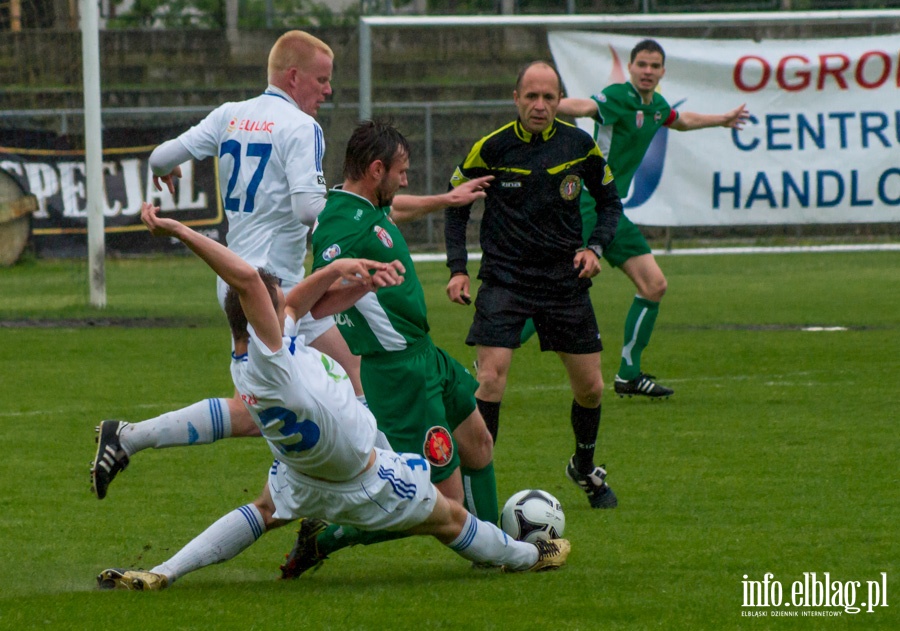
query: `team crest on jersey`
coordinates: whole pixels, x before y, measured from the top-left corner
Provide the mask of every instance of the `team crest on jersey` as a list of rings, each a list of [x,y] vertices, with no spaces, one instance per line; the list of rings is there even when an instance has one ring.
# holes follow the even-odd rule
[[[231,119],[226,129],[227,132],[230,133],[234,132],[237,126],[237,122],[236,119]]]
[[[323,260],[330,262],[341,254],[341,249],[338,244],[334,244],[325,249],[322,255]]]
[[[595,97],[599,102],[604,103],[608,100],[605,94],[601,93],[595,95]]]
[[[435,467],[443,467],[450,463],[453,456],[453,443],[450,434],[446,428],[439,426],[434,426],[427,431],[423,447],[423,453],[427,460]]]
[[[635,122],[636,126],[638,129],[642,128],[642,127],[644,123],[644,113],[643,111],[639,111],[637,112],[636,113],[636,118]]]
[[[379,226],[374,226],[373,230],[379,239],[385,247],[389,248],[393,248],[393,242],[388,232],[383,228]]]
[[[582,188],[582,182],[580,177],[575,175],[567,175],[562,181],[560,187],[560,194],[563,199],[570,201],[576,199],[580,193]]]

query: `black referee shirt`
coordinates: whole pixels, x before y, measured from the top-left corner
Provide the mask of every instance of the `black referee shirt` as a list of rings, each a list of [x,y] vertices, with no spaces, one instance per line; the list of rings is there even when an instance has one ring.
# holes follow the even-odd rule
[[[579,279],[572,262],[577,250],[583,246],[579,197],[585,185],[596,200],[598,222],[588,241],[589,245],[607,246],[613,240],[622,207],[611,173],[598,147],[588,133],[557,119],[541,134],[530,134],[518,120],[502,127],[478,141],[452,176],[450,184],[454,187],[471,179],[487,175],[496,176],[488,189],[480,233],[483,256],[478,278],[530,294],[552,293],[563,294],[590,287],[589,279]],[[470,206],[446,209],[445,238],[449,268],[453,273],[466,271],[467,256],[465,234],[471,210]]]

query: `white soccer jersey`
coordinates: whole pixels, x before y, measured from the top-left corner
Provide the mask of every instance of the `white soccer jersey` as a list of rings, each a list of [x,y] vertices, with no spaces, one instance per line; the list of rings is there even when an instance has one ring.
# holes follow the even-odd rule
[[[332,481],[347,481],[362,472],[373,449],[376,435],[376,422],[369,410],[356,399],[351,385],[340,366],[323,354],[285,338],[281,349],[274,353],[257,341],[251,327],[248,354],[234,357],[231,368],[233,381],[238,392],[267,441],[276,459],[306,476]]]
[[[213,156],[218,157],[218,171],[222,200],[229,226],[226,240],[230,249],[254,266],[264,267],[283,280],[298,282],[303,278],[308,228],[292,214],[291,193],[310,192],[326,194],[326,184],[323,172],[324,138],[322,130],[314,118],[301,111],[285,92],[270,85],[264,94],[246,101],[227,103],[214,110],[202,121],[178,137],[184,146],[197,160]]]

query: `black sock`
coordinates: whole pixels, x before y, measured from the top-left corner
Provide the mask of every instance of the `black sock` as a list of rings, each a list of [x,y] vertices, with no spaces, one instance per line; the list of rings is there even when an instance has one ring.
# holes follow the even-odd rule
[[[499,425],[499,417],[501,402],[492,402],[486,401],[476,398],[477,407],[482,416],[495,444],[497,440]]]
[[[571,419],[576,445],[574,457],[574,466],[580,473],[589,474],[594,468],[593,460],[600,422],[601,406],[594,408],[583,407],[573,400],[571,411]]]

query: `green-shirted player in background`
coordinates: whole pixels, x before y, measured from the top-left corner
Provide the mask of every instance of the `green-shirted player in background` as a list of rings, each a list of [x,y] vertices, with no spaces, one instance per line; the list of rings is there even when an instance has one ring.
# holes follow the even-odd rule
[[[665,52],[656,41],[648,39],[640,42],[632,49],[628,69],[631,81],[606,87],[598,94],[589,99],[563,98],[557,113],[577,117],[592,117],[595,122],[595,139],[602,148],[606,145],[601,137],[605,134],[609,137],[607,161],[613,173],[617,190],[623,199],[627,196],[631,182],[656,132],[664,125],[679,132],[718,126],[740,129],[750,116],[744,105],[723,114],[714,115],[675,111],[656,89],[665,72]],[[656,383],[653,376],[641,371],[641,355],[650,340],[667,282],[640,230],[622,213],[614,240],[603,252],[603,257],[614,267],[618,267],[634,282],[637,292],[626,319],[621,363],[613,385],[618,396],[639,395],[658,398],[672,396],[673,390]],[[582,194],[580,199],[584,236],[590,235],[596,221],[593,196]],[[535,331],[530,320],[522,334],[523,343]]]
[[[340,287],[333,287],[311,312],[314,317],[334,312],[338,328],[354,354],[361,356],[360,380],[369,393],[367,404],[394,451],[423,454],[431,466],[431,479],[443,494],[456,500],[483,521],[497,523],[499,516],[493,461],[493,440],[476,405],[475,392],[479,384],[465,368],[431,341],[423,289],[417,277],[408,247],[394,220],[407,221],[427,211],[390,208],[395,192],[406,187],[410,148],[405,138],[390,124],[368,121],[359,124],[347,144],[342,187],[332,189],[312,233],[313,272],[340,258],[367,256],[378,262],[399,261],[405,269],[404,283],[364,296],[356,302],[344,298]],[[406,536],[391,532],[371,532],[306,518],[300,524],[297,542],[281,569],[283,578],[293,578],[320,564],[331,553],[353,544],[367,545]],[[488,186],[489,177],[475,181],[474,197],[484,197],[483,188]],[[431,205],[432,210],[447,203]],[[352,284],[346,294],[352,295]]]

